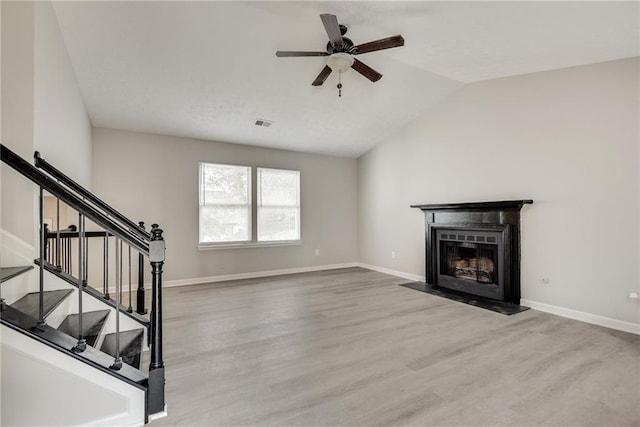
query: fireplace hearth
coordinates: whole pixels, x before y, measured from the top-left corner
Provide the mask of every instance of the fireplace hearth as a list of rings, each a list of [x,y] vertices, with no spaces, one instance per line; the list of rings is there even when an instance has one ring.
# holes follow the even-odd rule
[[[414,205],[410,207],[421,209],[425,215],[425,226],[426,262],[425,267],[426,287],[438,294],[450,292],[455,294],[456,300],[464,300],[466,296],[474,304],[480,299],[485,300],[490,304],[498,303],[520,305],[520,211],[524,204],[532,204],[533,200],[512,200],[506,201]]]

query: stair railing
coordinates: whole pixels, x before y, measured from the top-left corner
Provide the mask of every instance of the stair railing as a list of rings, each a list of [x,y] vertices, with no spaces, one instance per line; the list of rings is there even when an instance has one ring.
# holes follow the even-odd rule
[[[165,258],[165,245],[162,230],[154,223],[150,233],[144,230],[142,223],[136,224],[49,164],[36,152],[36,164],[48,174],[40,171],[1,143],[1,161],[6,164],[38,186],[40,193],[40,249],[40,321],[44,322],[44,269],[47,262],[46,249],[50,234],[44,221],[44,191],[57,198],[56,205],[58,210],[60,201],[78,212],[79,221],[77,234],[78,260],[78,270],[79,340],[73,351],[81,353],[87,345],[83,338],[82,319],[82,297],[87,281],[88,259],[87,255],[89,234],[86,230],[86,218],[103,229],[104,247],[108,247],[108,237],[113,236],[116,240],[116,300],[114,304],[116,312],[116,340],[119,341],[120,331],[119,319],[122,308],[122,258],[122,243],[137,250],[139,254],[139,264],[146,255],[151,263],[152,289],[152,300],[149,344],[151,353],[147,385],[147,415],[164,411],[164,388],[165,378],[162,348],[162,268]],[[59,224],[55,233],[56,257],[56,266],[50,266],[54,272],[62,269],[61,242],[62,235],[76,232],[59,230]],[[117,370],[123,367],[118,345],[112,369]],[[105,270],[108,270],[108,251],[105,251]],[[103,274],[107,279],[108,271]],[[139,280],[139,287],[143,281]],[[70,247],[67,256],[71,253]]]
[[[144,222],[135,223],[119,212],[95,195],[77,183],[61,171],[49,163],[36,151],[34,154],[34,162],[36,167],[46,172],[58,181],[71,189],[84,199],[89,201],[94,205],[101,209],[106,215],[116,219],[126,226],[131,231],[145,240],[149,242],[150,234],[144,229]],[[136,312],[143,315],[146,314],[145,303],[145,296],[143,268],[144,261],[142,254],[139,254],[139,265],[137,299],[137,307]]]
[[[80,235],[75,226],[71,225],[65,230],[46,231],[47,237],[45,251],[45,259],[59,271],[70,275],[74,274],[72,258],[76,257],[74,243],[78,240]],[[102,260],[103,265],[102,278],[102,292],[104,299],[110,300],[109,287],[109,242],[114,236],[106,231],[84,231],[86,242],[102,239],[102,249],[103,253]],[[144,270],[144,253],[137,251],[138,261],[136,306],[135,313],[142,315],[148,314],[145,305]],[[130,313],[134,313],[133,302],[133,282],[134,265],[132,259],[133,254],[132,247],[128,245],[128,260],[127,265],[128,283],[128,305],[126,311]],[[85,277],[89,270],[85,269]]]
[[[42,158],[39,152],[34,152],[34,162],[36,167],[46,172],[55,179],[75,192],[81,197],[94,205],[104,211],[105,215],[116,219],[127,227],[133,233],[145,240],[149,242],[150,234],[144,228],[132,221],[76,182]]]

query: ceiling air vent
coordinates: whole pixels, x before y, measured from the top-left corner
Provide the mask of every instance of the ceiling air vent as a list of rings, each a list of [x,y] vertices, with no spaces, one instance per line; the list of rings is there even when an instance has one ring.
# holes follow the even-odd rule
[[[267,127],[271,126],[272,122],[267,120],[262,119],[258,119],[254,122],[256,126]]]

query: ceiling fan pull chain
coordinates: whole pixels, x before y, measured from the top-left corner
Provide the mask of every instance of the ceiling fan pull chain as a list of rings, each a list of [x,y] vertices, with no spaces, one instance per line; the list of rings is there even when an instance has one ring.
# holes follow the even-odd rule
[[[341,91],[342,87],[341,78],[342,73],[340,70],[339,75],[339,82],[337,86],[339,93],[339,97],[341,97]]]

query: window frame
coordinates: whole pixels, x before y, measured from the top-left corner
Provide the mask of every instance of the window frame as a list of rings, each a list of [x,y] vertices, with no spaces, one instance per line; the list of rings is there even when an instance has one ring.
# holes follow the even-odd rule
[[[255,206],[256,226],[256,230],[254,238],[256,243],[272,243],[297,242],[301,240],[302,227],[301,226],[301,171],[292,169],[273,168],[263,167],[256,167],[256,201]],[[297,210],[296,224],[297,222],[297,238],[281,240],[259,240],[260,230],[259,231],[260,223],[261,193],[262,189],[261,182],[261,170],[272,171],[295,172],[297,175],[297,202],[295,206],[285,205],[268,205],[271,207],[295,207]]]
[[[222,163],[218,163],[201,161],[199,162],[198,179],[198,247],[210,247],[233,246],[251,243],[253,236],[253,178],[253,166]],[[248,204],[216,204],[216,206],[238,207],[243,206],[248,206],[248,234],[249,240],[217,241],[201,241],[201,219],[203,205],[201,197],[205,190],[203,186],[204,170],[205,165],[229,167],[244,168],[248,171],[247,188]]]
[[[198,180],[198,250],[212,250],[242,248],[274,247],[287,246],[295,246],[302,245],[302,172],[297,169],[291,169],[245,165],[226,163],[207,161],[198,161]],[[239,167],[248,168],[249,172],[249,181],[248,185],[249,199],[249,234],[250,240],[213,242],[204,242],[200,241],[201,210],[202,178],[203,178],[202,167],[207,164],[212,165]],[[258,241],[258,169],[277,170],[294,172],[298,172],[298,201],[297,206],[298,238],[293,240],[262,241]]]

